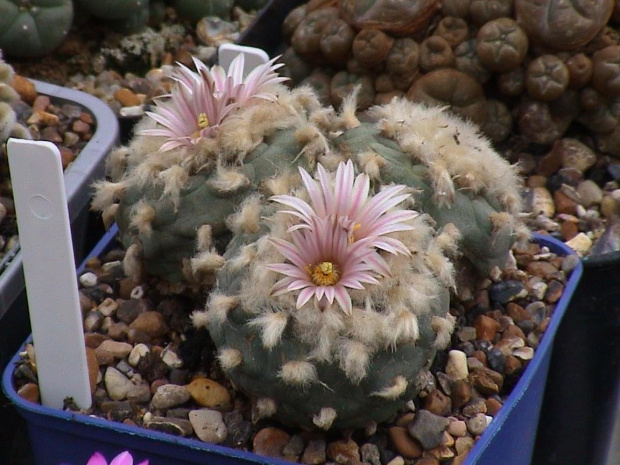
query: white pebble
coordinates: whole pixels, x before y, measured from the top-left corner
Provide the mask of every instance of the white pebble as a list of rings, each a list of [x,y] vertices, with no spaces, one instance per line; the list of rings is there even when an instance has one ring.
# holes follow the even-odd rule
[[[143,357],[151,351],[145,344],[141,343],[134,346],[128,357],[128,362],[132,367],[136,367],[140,361],[142,357]]]
[[[144,289],[141,287],[143,286],[137,286],[133,288],[130,294],[130,297],[133,299],[140,299],[144,297]]]
[[[574,250],[578,255],[583,256],[589,251],[592,246],[592,241],[585,233],[581,232],[568,241],[567,240],[566,245]]]
[[[168,345],[163,351],[161,355],[162,360],[165,364],[171,368],[181,368],[183,365],[183,361],[175,351]]]
[[[513,355],[518,358],[522,360],[527,361],[532,359],[534,355],[534,349],[531,347],[526,346],[515,349],[513,352]]]
[[[127,377],[114,367],[107,367],[104,377],[104,381],[107,393],[111,400],[124,400],[126,397],[128,392],[133,386],[133,384]]]
[[[445,370],[446,374],[455,380],[461,380],[467,378],[469,371],[467,365],[467,355],[463,351],[457,350],[450,350],[448,355],[448,359]]]
[[[85,272],[87,273],[82,274],[79,279],[81,286],[89,288],[89,287],[93,287],[97,284],[98,280],[97,277],[94,273],[90,272]]]

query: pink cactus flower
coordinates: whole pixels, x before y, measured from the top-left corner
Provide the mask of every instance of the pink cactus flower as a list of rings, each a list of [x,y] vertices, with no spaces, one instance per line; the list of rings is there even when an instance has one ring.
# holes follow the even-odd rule
[[[315,182],[305,170],[299,169],[313,206],[296,197],[286,195],[274,196],[273,200],[293,209],[285,211],[297,217],[302,221],[290,227],[287,231],[292,241],[274,238],[272,242],[278,251],[286,258],[287,262],[270,264],[266,268],[286,276],[275,283],[272,291],[273,295],[281,295],[287,292],[300,291],[295,305],[299,309],[314,297],[320,308],[324,310],[326,303],[333,304],[335,300],[346,315],[352,313],[352,302],[348,289],[364,289],[364,284],[377,284],[379,276],[390,276],[390,268],[377,249],[396,254],[410,254],[404,243],[395,238],[385,236],[389,233],[412,230],[414,226],[404,223],[418,214],[410,210],[391,210],[410,195],[400,193],[405,186],[388,187],[375,196],[369,197],[369,180],[367,175],[361,174],[354,179],[354,167],[351,161],[338,165],[335,180],[335,188],[331,187],[327,173],[320,164],[318,169],[319,183]]]
[[[145,113],[157,122],[161,127],[143,130],[139,133],[143,135],[164,136],[166,140],[160,148],[161,152],[184,146],[193,147],[201,138],[211,136],[227,116],[233,112],[248,105],[254,99],[274,100],[275,96],[268,91],[267,87],[288,79],[283,77],[279,77],[275,71],[283,65],[274,63],[277,57],[255,68],[244,79],[243,72],[245,63],[243,54],[239,54],[232,62],[227,74],[218,64],[209,68],[197,58],[193,59],[197,73],[180,64],[172,77],[176,82],[170,94],[156,100],[154,111]]]
[[[388,187],[371,197],[369,176],[363,173],[354,178],[354,165],[349,159],[346,164],[341,162],[337,168],[333,189],[328,174],[320,163],[317,168],[318,182],[313,179],[303,168],[299,168],[302,179],[310,197],[311,205],[299,198],[286,195],[273,196],[272,200],[293,208],[288,212],[301,219],[302,223],[293,228],[307,228],[311,217],[316,216],[324,218],[330,215],[336,215],[340,223],[349,233],[349,242],[369,237],[374,237],[372,246],[393,253],[410,254],[402,242],[386,235],[394,232],[412,230],[412,225],[404,223],[418,216],[416,211],[405,209],[390,210],[410,197],[410,193],[398,194],[407,188],[401,184]]]

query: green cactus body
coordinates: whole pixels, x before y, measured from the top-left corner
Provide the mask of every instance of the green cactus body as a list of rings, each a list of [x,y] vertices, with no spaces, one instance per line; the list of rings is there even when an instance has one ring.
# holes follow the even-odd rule
[[[265,6],[270,0],[236,0],[234,5],[241,8],[246,11],[259,10]]]
[[[437,201],[436,194],[428,167],[402,150],[395,140],[382,136],[380,128],[374,123],[364,123],[360,127],[349,130],[335,140],[335,145],[343,152],[351,155],[371,151],[380,156],[385,164],[381,169],[380,182],[386,184],[392,183],[406,185],[415,189],[415,208],[432,216],[439,228],[451,223],[460,231],[461,237],[460,249],[482,275],[486,275],[493,266],[500,266],[505,263],[509,249],[515,240],[515,231],[510,228],[495,228],[491,218],[503,210],[499,199],[485,192],[475,192],[465,189],[455,190],[451,195],[452,199],[444,204]]]
[[[236,234],[225,253],[226,265],[216,273],[218,283],[204,313],[194,313],[194,324],[206,326],[219,350],[220,360],[227,376],[254,400],[258,417],[273,415],[284,423],[310,428],[334,429],[363,428],[372,422],[383,422],[392,416],[423,387],[421,375],[429,369],[438,347],[443,347],[448,340],[455,320],[448,314],[450,298],[447,283],[435,276],[437,271],[426,265],[421,255],[412,259],[395,257],[394,276],[378,286],[379,290],[360,291],[352,296],[356,303],[350,316],[333,307],[321,311],[310,303],[298,310],[289,296],[272,297],[269,293],[275,275],[262,266],[273,258],[271,247],[264,237],[278,237],[278,214],[272,215],[268,206],[260,215],[265,220],[258,232]],[[424,214],[416,220],[418,246],[433,248],[436,244]],[[414,282],[418,283],[419,298],[403,306],[396,303],[408,300],[403,296]],[[286,319],[286,326],[275,338],[269,321],[280,322]],[[357,307],[366,301],[368,308]]]
[[[209,16],[216,16],[225,19],[229,19],[234,4],[234,0],[174,0],[173,5],[180,17],[187,19],[193,22],[197,22],[204,17]]]
[[[278,132],[267,138],[246,157],[238,172],[245,179],[241,186],[231,191],[219,188],[212,182],[219,176],[214,168],[191,176],[187,184],[181,191],[178,201],[163,195],[164,185],[156,184],[147,187],[136,185],[130,187],[120,204],[116,217],[119,225],[121,241],[128,247],[137,241],[141,244],[144,263],[146,272],[163,278],[172,282],[178,282],[184,280],[183,261],[194,255],[196,251],[196,232],[201,226],[209,225],[215,238],[226,235],[228,231],[226,220],[239,206],[246,197],[257,190],[262,182],[287,169],[291,169],[297,156],[303,147],[294,137],[295,129],[287,129]],[[147,232],[142,232],[130,225],[137,205],[153,208],[155,219]],[[218,243],[217,246],[223,250],[224,245]]]
[[[32,57],[41,56],[51,51],[60,45],[65,38],[71,26],[73,19],[73,5],[71,0],[32,0],[25,2],[18,0],[0,0],[0,48],[8,55],[19,57]]]
[[[95,17],[107,20],[124,20],[136,15],[141,11],[146,10],[148,13],[149,0],[76,0],[76,5],[81,8],[86,12]]]

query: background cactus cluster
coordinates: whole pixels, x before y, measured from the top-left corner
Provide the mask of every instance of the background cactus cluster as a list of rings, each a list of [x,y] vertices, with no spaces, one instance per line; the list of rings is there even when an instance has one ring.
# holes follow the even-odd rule
[[[160,21],[167,6],[173,6],[181,18],[195,23],[204,16],[215,16],[228,19],[235,4],[247,10],[257,10],[266,4],[267,0],[191,0],[0,0],[0,47],[8,55],[21,58],[36,57],[44,55],[56,49],[64,40],[73,24],[74,18],[94,17],[99,20],[104,20],[109,27],[123,33],[134,33],[143,29],[150,23]]]
[[[458,266],[460,278],[487,275],[492,268],[506,264],[513,243],[530,235],[521,221],[520,182],[515,168],[497,154],[475,126],[442,109],[401,99],[373,108],[361,122],[357,115],[358,93],[346,97],[340,111],[324,105],[309,87],[290,89],[269,75],[251,74],[242,81],[234,63],[226,78],[216,66],[210,70],[198,64],[196,76],[187,68],[176,75],[177,86],[171,98],[159,102],[160,111],[143,118],[129,144],[113,152],[108,161],[109,180],[97,184],[93,207],[102,212],[106,222],[116,221],[127,252],[123,267],[135,280],[158,275],[162,289],[177,291],[190,287],[210,294],[206,309],[193,314],[194,325],[207,328],[219,349],[219,359],[228,377],[255,401],[256,416],[275,416],[306,427],[337,428],[360,427],[389,418],[418,391],[417,377],[431,364],[436,350],[448,344],[455,320],[449,313],[450,291],[460,287],[453,270]],[[393,233],[378,261],[390,270],[349,291],[352,309],[340,310],[328,292],[318,291],[315,299],[301,298],[297,285],[277,294],[270,291],[281,276],[268,267],[282,260],[282,241],[290,241],[291,215],[277,209],[271,199],[289,196],[307,200],[311,194],[299,168],[313,176],[319,165],[331,173],[344,165],[367,181],[370,197],[396,184],[407,192],[398,208],[419,212],[408,220],[409,230]],[[393,253],[394,240],[406,248],[407,254]],[[228,89],[222,93],[205,94],[201,79],[208,89]],[[326,188],[335,181],[321,180],[322,190]]]
[[[413,101],[449,105],[451,110],[479,124],[487,136],[497,143],[516,135],[521,140],[547,147],[576,127],[584,128],[594,138],[599,150],[620,157],[620,116],[617,109],[620,96],[620,32],[620,2],[612,0],[581,0],[573,2],[518,0],[420,0],[394,3],[387,0],[312,0],[293,9],[283,23],[283,34],[288,45],[283,58],[293,85],[309,83],[320,93],[323,102],[338,106],[353,86],[361,85],[360,109],[388,101],[395,96],[405,96]]]

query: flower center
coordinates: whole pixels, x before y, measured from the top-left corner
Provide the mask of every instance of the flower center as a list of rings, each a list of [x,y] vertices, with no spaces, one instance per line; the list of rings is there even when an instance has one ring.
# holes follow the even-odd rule
[[[209,125],[209,121],[207,116],[205,113],[201,113],[198,115],[197,122],[199,128],[204,129],[208,127]]]
[[[328,261],[324,261],[314,266],[311,270],[311,277],[312,281],[315,285],[322,286],[329,286],[333,285],[338,282],[340,276],[340,272],[337,266],[333,263]]]

